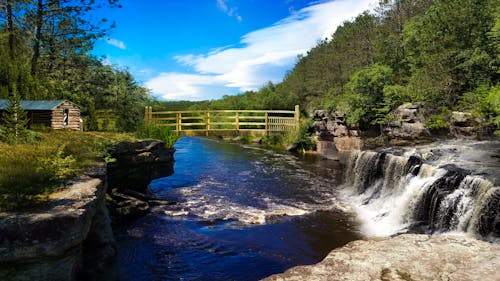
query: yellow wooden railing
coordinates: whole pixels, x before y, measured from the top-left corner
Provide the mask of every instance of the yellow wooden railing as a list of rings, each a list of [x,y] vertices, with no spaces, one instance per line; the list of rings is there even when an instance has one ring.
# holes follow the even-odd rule
[[[230,132],[243,133],[251,135],[270,135],[283,132],[298,130],[300,113],[298,104],[293,111],[283,110],[207,110],[185,111],[165,111],[153,112],[150,106],[145,108],[145,121],[155,126],[166,126],[170,127],[176,131],[178,135],[209,135],[224,132]]]

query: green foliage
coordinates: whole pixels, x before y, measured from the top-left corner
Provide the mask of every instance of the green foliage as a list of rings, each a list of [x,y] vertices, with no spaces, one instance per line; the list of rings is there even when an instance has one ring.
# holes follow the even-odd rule
[[[174,145],[178,138],[177,134],[168,127],[155,126],[151,124],[145,123],[142,127],[137,134],[139,138],[151,138],[160,140],[164,142],[166,147],[169,148],[173,148]]]
[[[48,157],[43,157],[38,160],[39,166],[36,172],[48,175],[51,180],[60,180],[64,179],[69,178],[76,175],[77,171],[76,160],[74,156],[70,155],[64,155],[64,145],[63,147],[58,148],[56,152],[52,154]]]
[[[111,110],[116,118],[116,123],[108,127],[117,131],[137,131],[140,125],[144,106],[149,102],[148,91],[137,83],[128,71],[104,64],[98,59],[89,54],[96,39],[106,35],[112,26],[107,20],[99,20],[94,13],[97,9],[109,6],[114,7],[118,6],[116,0],[51,1],[45,0],[33,1],[7,1],[12,7],[12,12],[7,12],[7,9],[0,9],[0,98],[8,98],[15,90],[20,98],[33,100],[46,99],[67,99],[79,105],[83,116],[86,130],[96,130],[100,124],[96,114],[97,110]]]
[[[314,132],[313,125],[313,120],[308,118],[302,118],[300,121],[299,130],[293,131],[288,132],[275,142],[284,145],[289,145],[294,144],[298,146],[298,149],[302,151],[315,150],[317,145],[315,140],[313,136]]]
[[[392,68],[383,65],[375,64],[357,71],[351,76],[349,82],[346,84],[344,93],[338,99],[335,103],[334,109],[340,112],[347,113],[347,122],[351,125],[358,125],[362,128],[366,128],[371,124],[376,123],[377,109],[384,107],[384,88],[392,82]]]
[[[5,210],[19,209],[42,201],[52,192],[58,189],[64,181],[71,178],[103,158],[111,145],[116,142],[125,140],[129,141],[135,139],[128,134],[88,133],[56,130],[45,132],[39,143],[33,144],[10,144],[0,142],[0,209]]]
[[[445,130],[449,127],[449,123],[451,112],[448,108],[444,107],[442,107],[437,113],[429,115],[426,120],[426,126],[431,130]]]
[[[28,121],[26,112],[21,108],[21,101],[14,84],[12,95],[8,98],[9,104],[4,112],[1,120],[3,124],[4,128],[2,133],[0,137],[4,141],[15,143],[24,140],[27,134],[27,130],[26,128]]]

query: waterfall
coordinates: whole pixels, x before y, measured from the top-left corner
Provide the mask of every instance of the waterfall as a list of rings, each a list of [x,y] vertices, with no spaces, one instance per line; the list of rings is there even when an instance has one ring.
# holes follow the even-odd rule
[[[489,181],[451,164],[435,167],[427,164],[418,156],[405,157],[392,155],[384,152],[360,151],[352,153],[350,158],[347,162],[343,194],[353,207],[361,222],[362,231],[369,236],[388,236],[405,232],[433,233],[456,232],[463,232],[485,240],[500,241],[500,187],[494,185]]]

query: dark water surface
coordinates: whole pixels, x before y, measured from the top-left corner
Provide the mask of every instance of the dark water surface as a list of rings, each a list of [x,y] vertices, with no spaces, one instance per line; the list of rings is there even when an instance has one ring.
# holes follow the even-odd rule
[[[118,229],[116,235],[119,247],[120,280],[257,280],[297,265],[316,263],[324,258],[329,251],[361,237],[357,230],[355,219],[337,210],[340,205],[336,200],[337,187],[341,181],[341,168],[337,162],[311,157],[301,157],[248,146],[230,144],[209,139],[185,137],[176,142],[174,175],[153,181],[150,187],[156,196],[179,202],[175,205],[158,208],[152,213]]]

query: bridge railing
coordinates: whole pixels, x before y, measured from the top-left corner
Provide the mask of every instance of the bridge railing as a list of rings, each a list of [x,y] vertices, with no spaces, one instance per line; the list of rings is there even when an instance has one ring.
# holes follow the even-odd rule
[[[212,133],[229,132],[246,133],[252,135],[271,135],[277,133],[298,130],[300,113],[298,104],[294,110],[206,110],[174,111],[163,111],[153,112],[151,107],[145,107],[145,121],[155,126],[165,126],[170,127],[177,132],[178,135],[209,135]]]

